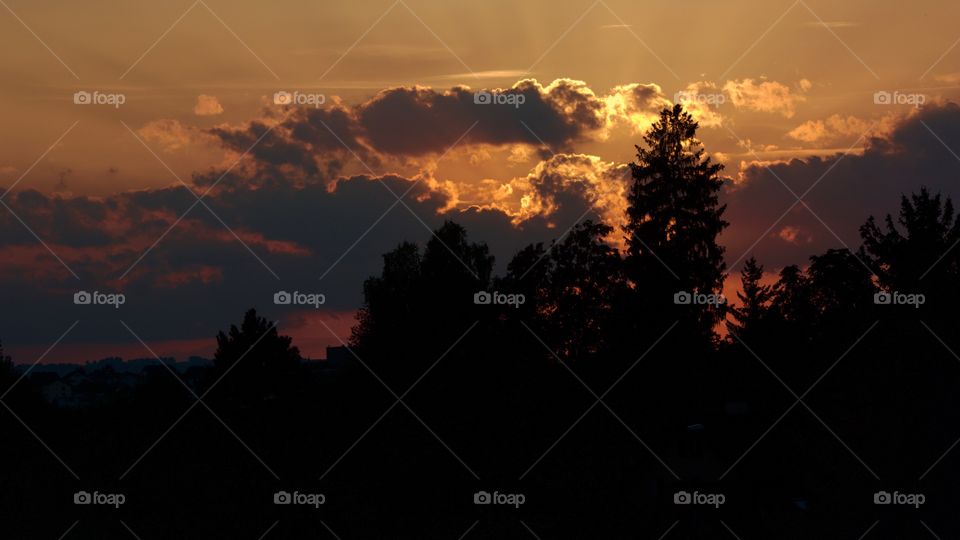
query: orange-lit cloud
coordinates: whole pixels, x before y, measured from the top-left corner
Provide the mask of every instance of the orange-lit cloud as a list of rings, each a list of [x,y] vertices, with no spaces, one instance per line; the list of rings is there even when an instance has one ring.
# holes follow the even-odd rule
[[[209,146],[213,143],[214,139],[199,129],[172,119],[161,119],[148,122],[136,131],[144,140],[157,145],[166,152],[170,152],[190,147],[200,146],[204,147]]]
[[[197,101],[192,112],[198,116],[210,116],[222,114],[224,110],[221,104],[216,96],[202,94],[197,97]]]
[[[775,113],[790,118],[795,116],[797,104],[806,100],[803,93],[809,91],[813,84],[805,78],[799,82],[796,90],[779,82],[747,78],[747,79],[727,81],[723,88],[730,98],[732,104],[737,108],[756,112]]]

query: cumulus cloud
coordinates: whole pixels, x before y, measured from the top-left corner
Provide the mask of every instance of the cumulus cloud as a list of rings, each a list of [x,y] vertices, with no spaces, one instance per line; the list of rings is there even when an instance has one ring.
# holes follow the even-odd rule
[[[711,128],[720,127],[723,122],[723,117],[718,109],[727,102],[728,98],[723,89],[713,82],[707,81],[700,81],[689,84],[674,96],[674,101],[683,105],[686,110],[697,120],[700,126]]]
[[[664,108],[669,108],[672,104],[663,94],[662,90],[658,85],[634,83],[632,84],[615,86],[603,99],[608,128],[620,124],[628,126],[633,134],[644,133],[659,117],[659,112]]]
[[[756,112],[775,113],[791,119],[795,114],[797,104],[807,99],[801,94],[811,89],[812,85],[808,80],[801,80],[796,91],[780,82],[748,79],[726,81],[724,90],[730,98],[732,104],[737,108]]]
[[[597,156],[582,154],[559,154],[537,164],[527,175],[515,178],[505,183],[490,181],[481,184],[477,189],[476,199],[491,201],[479,207],[496,209],[511,217],[513,224],[520,225],[532,219],[546,219],[550,224],[573,222],[580,216],[572,214],[592,208],[597,216],[612,225],[622,225],[625,219],[627,203],[626,195],[629,187],[630,170],[628,165],[604,161]]]
[[[372,167],[375,161],[391,158],[416,158],[443,153],[455,145],[467,148],[486,145],[507,148],[522,146],[539,149],[541,156],[572,151],[576,143],[606,139],[612,129],[625,125],[633,134],[646,130],[662,108],[671,105],[657,85],[636,83],[617,86],[600,96],[583,81],[560,78],[544,86],[534,79],[524,79],[509,88],[475,90],[463,85],[444,90],[421,86],[389,88],[354,106],[334,100],[324,108],[286,107],[278,111],[274,108],[265,117],[240,126],[220,126],[209,131],[226,146],[242,153],[270,128],[268,139],[254,150],[256,158],[273,167],[287,168],[286,173],[298,172],[307,176],[334,176],[340,172],[343,161],[355,155]],[[520,105],[476,103],[476,90],[506,96]]]
[[[787,136],[795,140],[806,143],[830,143],[846,139],[862,137],[882,137],[888,135],[895,126],[899,118],[893,115],[888,115],[876,120],[862,119],[852,115],[844,116],[836,114],[822,120],[813,120],[805,122],[788,132]]]
[[[198,116],[212,116],[222,114],[224,110],[217,97],[215,96],[202,94],[197,97],[197,101],[192,112]]]
[[[518,82],[508,89],[486,89],[482,91],[503,94],[522,101],[518,106],[475,103],[475,90],[462,86],[442,91],[424,87],[401,87],[384,90],[357,108],[356,118],[364,137],[372,148],[386,154],[415,156],[442,152],[459,140],[464,145],[486,144],[495,145],[524,144],[534,146],[546,145],[554,152],[570,150],[575,142],[604,137],[613,122],[621,121],[632,125],[664,103],[658,86],[637,84],[616,87],[606,96],[599,96],[583,81],[558,79],[545,86],[532,78]]]

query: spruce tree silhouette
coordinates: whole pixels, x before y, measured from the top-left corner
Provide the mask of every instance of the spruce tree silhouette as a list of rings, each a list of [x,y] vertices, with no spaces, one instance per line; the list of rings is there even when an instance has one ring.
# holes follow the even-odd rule
[[[740,301],[739,306],[729,308],[734,321],[726,321],[729,331],[748,343],[760,346],[760,342],[768,338],[771,325],[770,314],[771,308],[770,304],[774,297],[773,285],[762,284],[764,267],[753,257],[749,257],[745,262],[741,272],[741,282],[742,292],[736,293]]]
[[[680,319],[688,323],[690,332],[698,334],[705,342],[713,339],[715,326],[723,316],[723,308],[706,305],[673,306],[673,292],[680,291],[714,294],[720,292],[725,266],[723,256],[724,250],[717,242],[717,237],[728,224],[722,217],[726,207],[718,203],[718,194],[723,182],[719,175],[723,165],[712,163],[696,136],[698,124],[679,104],[661,112],[659,119],[644,136],[645,147],[637,146],[637,162],[632,164],[633,184],[628,197],[628,222],[625,228],[627,244],[626,270],[639,295],[637,313],[649,323],[651,318],[661,319]]]

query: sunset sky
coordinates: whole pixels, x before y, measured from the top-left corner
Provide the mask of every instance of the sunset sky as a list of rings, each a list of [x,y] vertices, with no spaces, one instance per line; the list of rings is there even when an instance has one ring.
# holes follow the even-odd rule
[[[422,242],[447,218],[464,224],[473,240],[488,242],[501,272],[514,252],[527,243],[555,239],[583,218],[622,224],[634,148],[661,108],[682,100],[701,123],[700,137],[712,158],[725,164],[727,217],[731,225],[721,239],[734,274],[746,256],[755,255],[772,272],[833,247],[858,248],[857,228],[868,216],[895,211],[899,195],[925,185],[955,197],[960,191],[960,3],[943,0],[899,2],[801,0],[780,2],[548,1],[429,2],[421,0],[330,2],[173,1],[169,2],[4,0],[0,9],[2,149],[0,153],[0,249],[4,258],[0,339],[16,362],[71,361],[151,356],[138,337],[160,356],[212,355],[215,334],[252,306],[276,320],[308,357],[323,357],[323,347],[348,337],[365,278],[380,271],[381,255],[404,240]],[[279,290],[323,293],[327,301],[320,309],[273,305],[273,294]],[[79,290],[124,293],[123,307],[73,305]],[[478,89],[524,99],[518,106],[475,103]],[[320,100],[324,103],[275,104],[280,90]],[[75,93],[88,92],[122,104],[77,104]]]

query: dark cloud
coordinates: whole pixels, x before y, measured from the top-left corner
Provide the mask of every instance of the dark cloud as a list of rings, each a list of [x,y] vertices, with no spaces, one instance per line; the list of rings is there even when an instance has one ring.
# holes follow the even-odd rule
[[[500,145],[520,143],[538,146],[541,140],[556,152],[569,149],[573,142],[583,139],[590,133],[605,126],[604,103],[580,82],[559,79],[546,88],[532,80],[523,80],[513,87],[499,93],[524,102],[515,106],[504,104],[479,104],[475,102],[475,91],[465,87],[458,87],[442,92],[423,87],[386,89],[358,108],[357,119],[372,147],[383,153],[415,156],[444,151],[455,143],[475,122],[477,126],[463,137],[462,143]]]
[[[517,105],[475,102],[476,91],[463,86],[440,90],[422,86],[389,88],[354,106],[348,106],[336,100],[322,108],[288,106],[283,109],[274,129],[252,152],[263,167],[288,176],[292,173],[331,180],[340,172],[344,161],[356,156],[373,168],[385,157],[406,158],[442,153],[453,146],[526,144],[541,149],[543,155],[571,151],[577,142],[605,137],[612,126],[618,123],[628,124],[635,130],[668,104],[657,85],[632,84],[614,87],[607,95],[598,95],[581,81],[558,79],[545,86],[533,79],[521,80],[509,89],[484,89],[478,91],[501,96]],[[255,121],[239,127],[219,127],[209,130],[226,148],[243,153],[267,130],[265,121]],[[267,116],[279,114],[272,109]]]
[[[133,339],[120,324],[121,320],[140,330],[147,341],[208,338],[253,305],[276,319],[302,320],[303,314],[271,302],[277,290],[323,292],[328,299],[323,312],[338,313],[353,311],[362,304],[362,280],[379,272],[383,254],[405,240],[423,243],[431,236],[426,226],[437,229],[446,218],[465,223],[474,241],[488,241],[501,269],[525,243],[547,240],[562,233],[587,208],[585,200],[565,200],[550,224],[543,218],[530,219],[518,230],[503,211],[473,209],[440,213],[449,200],[410,179],[390,175],[377,178],[362,176],[340,179],[332,190],[324,182],[239,182],[215,190],[204,200],[220,219],[199,204],[183,217],[196,200],[183,186],[116,194],[106,198],[63,198],[30,190],[12,193],[4,200],[81,278],[77,280],[6,211],[0,212],[0,251],[5,258],[0,289],[7,302],[20,308],[0,311],[0,323],[6,339],[22,345],[49,343],[76,319],[82,322],[70,338],[73,343],[130,343]],[[128,302],[119,309],[102,306],[74,306],[72,298],[77,290],[124,293]],[[393,197],[411,189],[404,201],[416,217]],[[124,279],[120,278],[152,244],[151,249]],[[255,257],[234,237],[235,233],[251,248]]]
[[[904,119],[887,137],[872,139],[867,143],[863,154],[804,159],[770,165],[769,169],[757,163],[743,171],[742,183],[727,193],[725,199],[729,206],[727,218],[732,224],[723,239],[728,246],[727,261],[732,262],[747,250],[796,200],[784,185],[800,195],[813,186],[804,200],[823,223],[801,204],[796,205],[750,252],[773,267],[806,262],[810,255],[845,244],[856,250],[860,245],[858,229],[870,215],[880,216],[898,211],[901,194],[908,194],[924,186],[957,199],[960,194],[960,161],[953,153],[960,152],[960,106],[950,103],[929,106]]]

